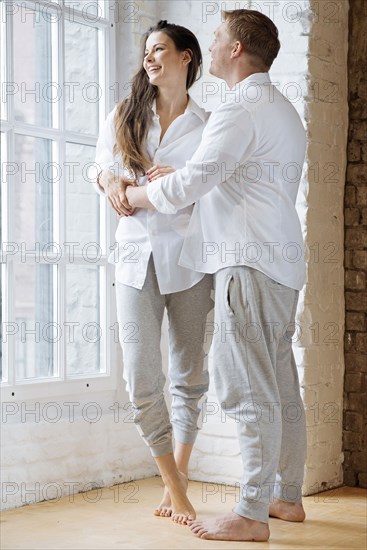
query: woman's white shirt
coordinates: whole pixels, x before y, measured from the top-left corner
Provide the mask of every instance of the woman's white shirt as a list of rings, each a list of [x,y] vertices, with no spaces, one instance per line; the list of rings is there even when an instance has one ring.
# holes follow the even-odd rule
[[[190,221],[193,205],[189,205],[173,215],[162,214],[154,210],[137,209],[133,216],[120,218],[115,238],[117,244],[107,260],[116,266],[116,280],[126,285],[141,289],[145,281],[149,258],[152,253],[159,287],[161,294],[167,294],[184,290],[195,286],[205,275],[178,265],[179,258]],[[152,107],[153,119],[147,138],[147,150],[149,157],[153,159],[152,164],[162,163],[171,165],[175,169],[183,168],[188,160],[193,156],[201,141],[202,134],[210,114],[203,110],[190,96],[186,111],[172,122],[160,142],[161,128],[155,102]],[[107,169],[120,176],[131,177],[122,165],[121,155],[114,155],[113,150],[116,139],[114,123],[115,108],[108,116],[100,133],[96,150],[96,162],[100,170]],[[143,177],[138,180],[138,185],[147,185],[147,178]],[[94,186],[99,193],[104,194],[102,189],[96,182]]]

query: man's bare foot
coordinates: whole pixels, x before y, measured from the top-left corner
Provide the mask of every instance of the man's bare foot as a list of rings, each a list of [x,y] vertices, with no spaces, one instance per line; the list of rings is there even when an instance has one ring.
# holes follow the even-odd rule
[[[269,528],[266,523],[255,521],[241,516],[233,511],[225,516],[202,521],[194,521],[189,523],[190,528],[194,535],[203,539],[235,541],[268,541],[270,534]]]
[[[177,523],[183,524],[187,524],[188,521],[193,521],[196,517],[195,511],[192,505],[186,495],[188,484],[188,480],[186,475],[178,471],[178,480],[167,480],[167,486],[169,494],[171,498],[172,511],[171,514],[172,520]]]
[[[170,517],[172,514],[172,509],[171,498],[168,490],[167,487],[164,487],[164,491],[161,503],[159,505],[154,511],[154,515],[159,516],[166,517]]]
[[[301,522],[305,520],[305,512],[302,503],[293,503],[281,500],[275,499],[270,506],[269,511],[269,516],[292,522]]]

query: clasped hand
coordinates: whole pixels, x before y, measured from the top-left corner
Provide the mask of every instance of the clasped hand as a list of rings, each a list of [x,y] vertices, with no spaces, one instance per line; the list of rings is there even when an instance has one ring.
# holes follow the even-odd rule
[[[115,176],[115,174],[108,170],[104,170],[100,175],[99,182],[105,193],[111,206],[119,216],[129,216],[133,215],[136,209],[130,206],[126,194],[126,190],[128,186],[137,186],[136,180]],[[149,169],[146,174],[149,183],[150,182],[175,171],[175,169],[169,165],[163,164],[156,164]]]
[[[135,210],[129,204],[126,197],[126,188],[130,185],[136,186],[136,181],[116,176],[114,173],[108,170],[103,170],[100,175],[98,180],[99,184],[103,189],[108,200],[111,206],[119,216],[129,216],[133,214]]]
[[[148,180],[148,182],[151,182],[157,179],[175,171],[175,170],[172,166],[164,164],[157,164],[153,166],[146,172],[146,173]]]

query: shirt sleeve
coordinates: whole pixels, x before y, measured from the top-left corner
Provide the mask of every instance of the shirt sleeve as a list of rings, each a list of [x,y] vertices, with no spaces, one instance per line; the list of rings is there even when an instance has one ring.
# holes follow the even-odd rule
[[[195,202],[216,186],[226,181],[253,153],[256,142],[255,126],[251,114],[238,103],[230,103],[220,106],[210,117],[208,123],[203,133],[201,144],[191,160],[187,162],[185,167],[169,175],[149,183],[147,187],[147,194],[150,201],[160,213],[171,214]]]
[[[113,151],[116,140],[116,137],[114,123],[114,117],[116,109],[115,107],[107,117],[103,125],[97,142],[96,149],[95,165],[96,173],[98,174],[104,170],[109,170],[115,172],[118,166]],[[104,195],[104,190],[98,183],[97,179],[91,178],[94,186],[97,192]]]

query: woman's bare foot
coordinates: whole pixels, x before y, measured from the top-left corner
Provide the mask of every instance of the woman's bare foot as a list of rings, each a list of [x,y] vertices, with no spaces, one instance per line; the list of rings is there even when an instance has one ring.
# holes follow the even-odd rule
[[[187,492],[188,482],[187,476],[181,472],[178,472],[178,478],[167,479],[167,486],[171,501],[172,508],[171,517],[174,522],[182,524],[187,524],[188,521],[193,521],[196,517],[195,511],[192,505],[186,495]]]
[[[281,500],[275,499],[270,506],[269,511],[269,516],[292,522],[301,522],[305,520],[305,512],[302,503],[293,503]]]
[[[162,500],[158,507],[154,511],[154,515],[164,517],[171,517],[172,513],[172,506],[171,497],[168,489],[165,485]],[[185,482],[185,493],[187,493],[188,481],[187,475],[179,471],[179,474]]]
[[[164,491],[163,495],[162,500],[159,505],[154,511],[154,515],[164,517],[170,517],[172,514],[172,509],[171,498],[168,490],[167,487],[164,487]]]
[[[265,523],[256,521],[240,516],[233,511],[225,516],[202,521],[196,521],[190,522],[190,528],[194,535],[203,539],[235,541],[267,541],[270,535],[269,526]]]

